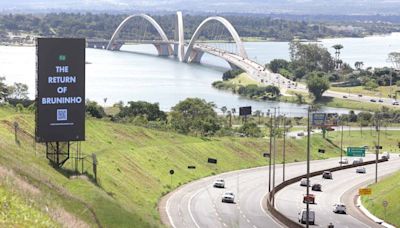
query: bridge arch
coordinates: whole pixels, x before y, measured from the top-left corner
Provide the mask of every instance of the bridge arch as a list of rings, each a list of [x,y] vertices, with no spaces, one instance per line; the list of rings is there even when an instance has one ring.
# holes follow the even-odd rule
[[[136,18],[142,18],[149,22],[156,30],[160,36],[162,40],[162,41],[167,42],[169,41],[167,36],[159,24],[150,16],[146,14],[135,14],[129,16],[122,21],[113,34],[108,44],[106,49],[109,50],[114,50],[119,49],[122,45],[123,44],[117,45],[117,47],[113,46],[119,34],[122,30],[127,24],[130,21]],[[164,43],[166,44],[161,44],[155,45],[158,51],[159,55],[171,55],[173,51],[172,52],[172,48],[170,44]]]
[[[240,56],[244,58],[247,58],[247,54],[245,50],[244,46],[236,30],[230,22],[226,19],[222,17],[214,16],[213,17],[209,17],[203,21],[202,22],[198,27],[192,37],[190,41],[184,58],[184,62],[191,62],[194,58],[194,51],[193,49],[194,45],[202,31],[208,23],[212,21],[216,21],[220,23],[228,30],[235,42]],[[199,54],[198,60],[200,60],[202,54]]]

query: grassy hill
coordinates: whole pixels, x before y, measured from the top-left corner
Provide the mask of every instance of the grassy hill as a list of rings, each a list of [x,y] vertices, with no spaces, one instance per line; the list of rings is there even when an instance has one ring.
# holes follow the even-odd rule
[[[363,196],[362,201],[363,205],[373,214],[393,225],[399,227],[400,225],[400,219],[399,215],[400,207],[400,171],[390,176],[377,183],[370,186],[372,190],[372,196]],[[386,215],[383,205],[383,201],[387,201],[388,205],[386,209]]]
[[[158,200],[168,192],[180,185],[201,177],[227,171],[265,165],[267,161],[260,155],[268,149],[268,138],[243,138],[229,137],[205,138],[185,136],[179,134],[148,129],[127,124],[122,124],[88,118],[86,124],[86,141],[82,143],[82,150],[85,155],[96,153],[98,161],[98,184],[94,183],[90,156],[85,159],[84,167],[88,176],[73,176],[74,159],[70,159],[62,169],[54,169],[45,158],[45,146],[34,143],[33,137],[34,127],[34,115],[28,112],[18,113],[10,107],[0,107],[0,168],[14,174],[0,179],[0,185],[6,180],[20,180],[10,185],[8,191],[15,192],[28,192],[23,196],[25,200],[32,201],[38,211],[51,218],[50,222],[86,226],[119,227],[161,227],[157,206]],[[306,139],[296,140],[289,139],[287,143],[287,162],[305,160]],[[320,135],[315,135],[312,141],[313,158],[319,158],[316,152],[318,148],[325,148],[327,152],[321,158],[338,156],[339,150],[335,144],[322,139]],[[18,142],[14,137],[13,121],[19,122],[20,129],[17,134]],[[207,164],[207,157],[218,158],[218,165],[214,166]],[[169,173],[170,168],[176,170],[171,181]],[[188,170],[187,165],[196,165],[196,170]],[[20,190],[29,188],[35,191]],[[72,144],[73,152],[76,145]],[[282,151],[279,143],[278,150]]]

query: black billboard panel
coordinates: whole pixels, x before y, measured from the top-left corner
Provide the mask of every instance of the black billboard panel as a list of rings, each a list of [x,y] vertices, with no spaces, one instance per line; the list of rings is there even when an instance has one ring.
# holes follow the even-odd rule
[[[247,106],[245,107],[240,107],[239,110],[239,116],[244,116],[251,115],[252,111],[252,110],[251,106]]]
[[[53,38],[38,38],[36,50],[37,58],[36,99],[36,120],[35,137],[37,142],[77,141],[81,141],[85,140],[85,49],[86,43],[85,39]]]

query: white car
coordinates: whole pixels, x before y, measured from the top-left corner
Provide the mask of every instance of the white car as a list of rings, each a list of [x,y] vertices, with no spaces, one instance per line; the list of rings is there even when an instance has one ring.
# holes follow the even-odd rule
[[[233,203],[234,203],[234,200],[235,196],[233,192],[225,192],[222,196],[222,202]]]
[[[348,159],[346,158],[342,158],[341,162],[339,159],[339,164],[348,164]]]
[[[366,168],[364,167],[359,167],[356,169],[356,173],[366,173]]]
[[[346,214],[346,207],[345,205],[341,203],[338,203],[334,205],[333,208],[333,212],[335,213],[339,213]]]
[[[307,179],[306,178],[302,178],[300,182],[300,186],[307,186]],[[310,180],[308,183],[309,187],[310,185]]]
[[[298,221],[302,224],[306,224],[307,218],[307,210],[305,209],[303,209],[299,212],[298,217]],[[315,223],[315,212],[313,210],[309,210],[309,216],[308,221],[310,225],[314,225]]]
[[[358,159],[353,160],[353,164],[358,164],[363,162],[363,159],[362,158],[358,158]]]
[[[394,101],[393,100],[392,105],[399,105],[399,102],[398,101]]]
[[[213,187],[221,188],[225,188],[225,183],[223,179],[216,179],[213,184]]]

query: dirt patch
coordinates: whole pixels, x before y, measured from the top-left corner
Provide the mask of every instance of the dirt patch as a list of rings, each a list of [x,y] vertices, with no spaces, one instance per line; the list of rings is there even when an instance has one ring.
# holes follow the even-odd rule
[[[72,215],[63,209],[61,208],[58,208],[54,209],[49,209],[48,213],[49,213],[52,218],[53,219],[63,225],[62,226],[62,227],[69,228],[83,228],[90,227],[89,225]]]
[[[41,193],[39,189],[32,185],[27,182],[21,178],[16,175],[13,171],[0,166],[0,179],[3,180],[11,178],[12,180],[13,186],[14,186],[19,190],[23,192],[27,192],[35,196],[39,195]]]

